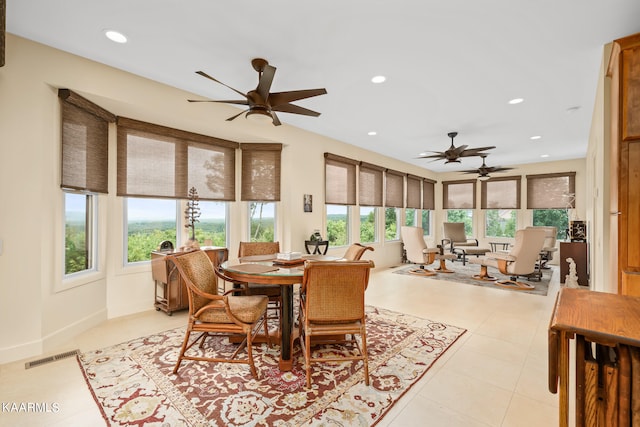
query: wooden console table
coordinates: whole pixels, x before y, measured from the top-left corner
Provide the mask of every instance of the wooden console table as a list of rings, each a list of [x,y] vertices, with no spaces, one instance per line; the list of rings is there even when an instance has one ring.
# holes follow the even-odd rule
[[[598,426],[607,427],[639,425],[640,419],[640,297],[636,297],[563,287],[559,292],[549,326],[549,390],[554,394],[559,391],[559,426],[566,427],[569,422],[569,373],[570,339],[576,339],[575,399],[576,426]]]

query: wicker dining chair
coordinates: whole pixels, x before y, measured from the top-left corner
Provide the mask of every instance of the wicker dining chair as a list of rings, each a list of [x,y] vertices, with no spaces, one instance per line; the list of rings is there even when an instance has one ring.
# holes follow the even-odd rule
[[[362,360],[365,384],[369,385],[364,294],[367,287],[371,268],[375,266],[372,260],[348,261],[343,260],[331,261],[307,260],[300,290],[299,332],[305,363],[307,388],[311,388],[311,364],[323,362],[345,362]],[[312,353],[312,345],[347,345],[340,351],[330,353]],[[355,338],[360,335],[360,342]]]
[[[186,287],[189,301],[189,314],[188,323],[184,339],[173,373],[176,374],[183,360],[235,363],[244,363],[249,365],[253,377],[258,378],[253,358],[252,346],[253,340],[262,326],[270,348],[271,344],[266,319],[266,312],[268,301],[267,296],[237,296],[229,294],[234,290],[230,290],[222,295],[218,294],[218,286],[213,264],[207,255],[202,250],[196,250],[182,254],[166,256],[177,269]],[[210,334],[223,335],[244,335],[245,337],[231,356],[227,358],[222,356],[208,357],[203,354],[190,355],[186,352],[195,344],[200,342],[200,348],[203,349],[205,340]],[[236,358],[243,348],[247,348],[247,358]],[[189,343],[192,332],[200,333],[199,337]]]
[[[281,290],[279,285],[269,285],[265,284],[247,283],[245,295],[266,295],[269,299],[269,308],[277,314],[277,318],[281,317],[282,301]],[[238,257],[242,263],[242,258],[257,256],[264,256],[273,255],[274,260],[280,250],[279,242],[240,242],[239,245]]]
[[[352,243],[347,249],[345,253],[341,259],[352,261],[360,260],[364,253],[368,250],[374,251],[374,248],[370,246],[365,246],[359,243]]]

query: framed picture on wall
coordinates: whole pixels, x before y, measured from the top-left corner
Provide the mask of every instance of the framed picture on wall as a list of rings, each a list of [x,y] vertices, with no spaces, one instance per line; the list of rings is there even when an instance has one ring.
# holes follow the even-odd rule
[[[303,206],[304,212],[312,212],[312,195],[310,194],[305,194],[303,200]]]

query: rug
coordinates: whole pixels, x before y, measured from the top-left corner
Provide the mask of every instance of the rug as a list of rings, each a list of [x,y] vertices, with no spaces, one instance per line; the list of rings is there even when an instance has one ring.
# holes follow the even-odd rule
[[[480,265],[467,263],[464,267],[461,262],[447,262],[447,267],[455,273],[438,273],[434,275],[426,275],[421,273],[418,265],[410,265],[402,267],[396,267],[393,273],[417,276],[437,280],[444,280],[472,285],[481,286],[522,293],[526,293],[540,295],[547,295],[550,281],[553,273],[553,268],[542,270],[543,276],[540,281],[532,280],[527,280],[521,277],[518,280],[536,287],[530,290],[516,290],[496,285],[491,281],[483,281],[474,279],[473,275],[478,274],[480,270]],[[496,268],[488,267],[488,273],[500,280],[508,280],[511,276],[502,275]],[[431,270],[437,267],[435,263],[427,267]]]
[[[279,349],[275,346],[269,350],[266,344],[254,345],[254,357],[259,379],[252,378],[248,365],[183,361],[177,376],[172,373],[184,335],[184,327],[78,355],[78,362],[96,402],[109,426],[298,426],[329,425],[374,426],[390,409],[429,369],[432,365],[466,330],[461,328],[374,307],[366,306],[370,380],[370,387],[363,383],[362,362],[312,364],[312,389],[305,388],[305,374],[301,352],[297,347],[294,354],[294,369],[288,373],[278,370]],[[226,338],[210,336],[204,349],[195,351],[230,351],[231,346]],[[317,346],[314,351],[339,351],[328,347]]]

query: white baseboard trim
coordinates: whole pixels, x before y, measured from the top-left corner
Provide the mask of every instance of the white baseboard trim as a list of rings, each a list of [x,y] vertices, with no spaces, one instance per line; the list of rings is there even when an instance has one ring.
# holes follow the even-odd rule
[[[49,351],[54,350],[77,335],[107,320],[107,313],[106,309],[102,309],[71,324],[57,330],[40,339],[5,348],[0,348],[0,364],[8,363],[39,356]]]

